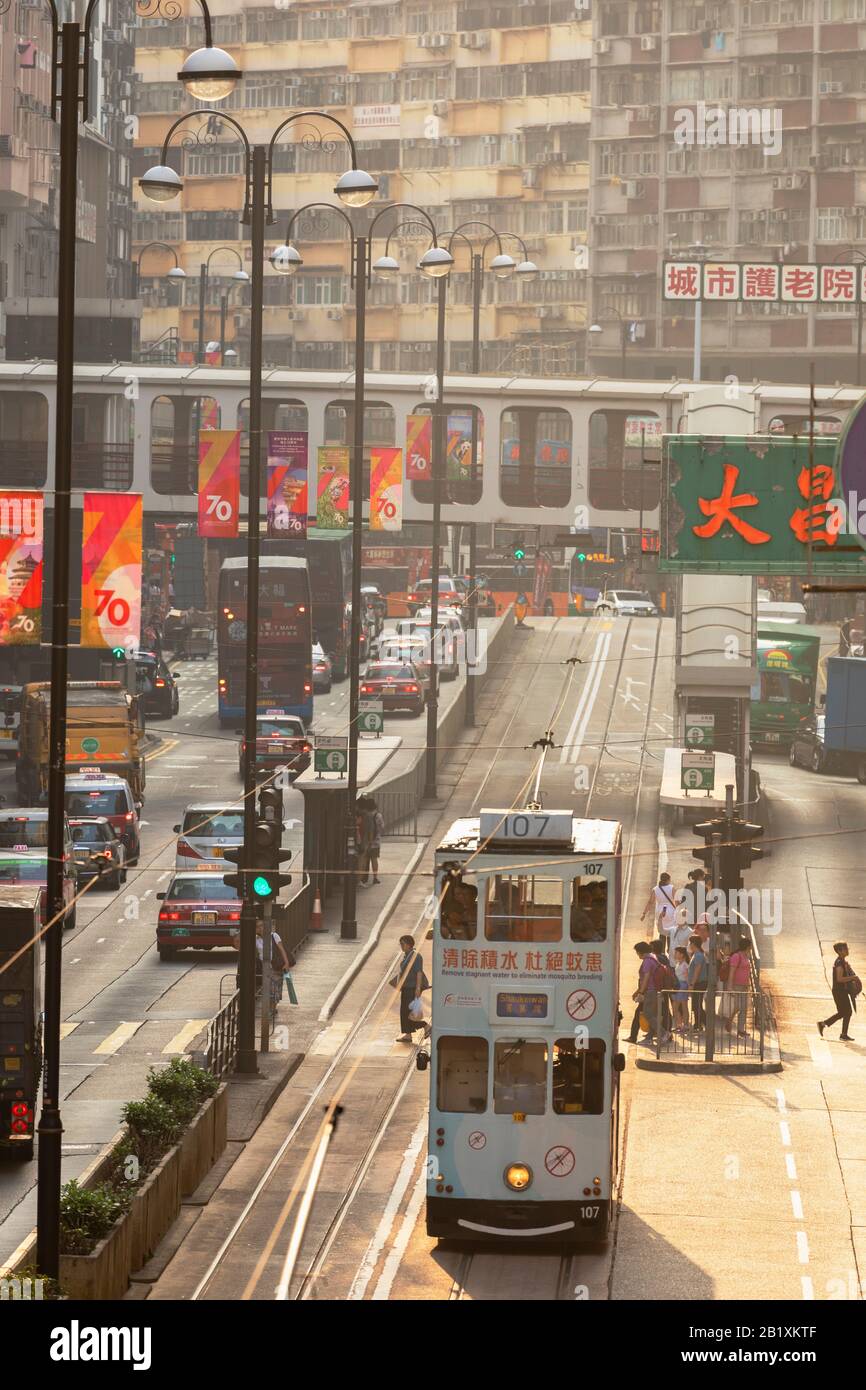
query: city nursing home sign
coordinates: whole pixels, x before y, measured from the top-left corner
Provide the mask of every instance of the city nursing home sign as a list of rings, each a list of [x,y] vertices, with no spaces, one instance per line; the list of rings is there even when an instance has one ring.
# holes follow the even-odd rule
[[[664,440],[660,570],[668,572],[714,572],[770,574],[838,574],[863,572],[863,551],[844,523],[837,472],[835,439],[810,439],[788,436],[719,437],[679,435]]]

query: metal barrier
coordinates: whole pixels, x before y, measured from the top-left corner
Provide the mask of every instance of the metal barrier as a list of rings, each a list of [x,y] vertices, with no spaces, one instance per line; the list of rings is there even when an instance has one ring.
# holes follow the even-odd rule
[[[775,1031],[771,997],[763,991],[750,989],[738,991],[723,989],[712,996],[707,992],[689,991],[684,998],[675,991],[661,991],[657,993],[653,1048],[657,1058],[666,1060],[689,1059],[709,1061],[734,1058],[753,1058],[764,1061],[766,1033]]]
[[[390,838],[418,839],[418,801],[413,792],[406,790],[383,790],[374,793],[378,808],[382,815],[386,834]]]
[[[238,1052],[239,1020],[239,991],[235,990],[230,998],[209,1023],[206,1029],[202,1065],[217,1077],[221,1078],[234,1068]]]

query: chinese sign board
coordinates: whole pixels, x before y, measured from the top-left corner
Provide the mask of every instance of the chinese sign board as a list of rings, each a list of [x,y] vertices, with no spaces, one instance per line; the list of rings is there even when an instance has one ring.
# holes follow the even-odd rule
[[[722,437],[682,435],[666,437],[663,454],[662,517],[660,569],[666,572],[721,572],[747,574],[822,574],[861,573],[862,553],[854,538],[840,528],[840,513],[830,503],[839,496],[836,474],[836,445],[833,439],[770,436]]]
[[[714,730],[715,716],[710,713],[694,713],[688,712],[685,717],[685,742],[692,748],[698,749],[703,748],[712,749],[714,740]]]
[[[383,701],[370,700],[368,701],[359,701],[358,710],[358,725],[359,733],[372,733],[378,736],[384,731]]]
[[[329,772],[345,773],[348,766],[348,740],[346,736],[331,736],[317,735],[314,753],[314,771],[318,773]]]
[[[490,972],[493,978],[504,973],[532,974],[539,973],[569,976],[574,975],[602,976],[604,968],[604,955],[598,950],[564,950],[557,948],[543,949],[515,944],[507,948],[443,947],[441,959],[442,974],[461,974],[465,972]]]
[[[851,303],[866,301],[866,264],[781,264],[770,262],[706,262],[683,260],[664,261],[663,275],[664,299],[690,303],[699,300],[716,302]]]
[[[713,752],[684,752],[682,756],[681,773],[681,787],[685,790],[698,790],[710,792],[714,787],[715,760]]]

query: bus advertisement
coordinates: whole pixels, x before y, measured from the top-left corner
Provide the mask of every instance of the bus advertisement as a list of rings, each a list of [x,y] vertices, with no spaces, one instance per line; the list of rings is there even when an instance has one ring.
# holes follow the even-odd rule
[[[804,718],[810,718],[814,713],[818,665],[820,652],[820,635],[817,630],[789,623],[764,621],[759,615],[757,634],[758,658],[758,681],[752,691],[750,725],[753,743],[781,746],[789,746],[794,733]]]
[[[260,562],[258,663],[259,675],[257,707],[296,715],[308,723],[313,718],[312,657],[312,621],[309,578],[306,560],[293,557],[262,556]],[[243,556],[225,560],[220,570],[218,605],[218,707],[221,726],[243,719],[245,706],[246,660],[246,636],[247,562]]]

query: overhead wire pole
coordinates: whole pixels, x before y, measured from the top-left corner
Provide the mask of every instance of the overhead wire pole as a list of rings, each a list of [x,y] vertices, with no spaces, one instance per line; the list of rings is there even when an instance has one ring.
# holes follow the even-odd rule
[[[442,494],[442,487],[445,462],[445,434],[446,422],[444,397],[445,343],[445,320],[447,277],[442,276],[438,283],[436,371],[436,399],[433,417],[432,462],[433,500],[431,573],[430,664],[430,687],[428,692],[425,785],[424,797],[433,799],[437,797],[438,682],[437,641],[439,614],[439,567]]]
[[[464,722],[467,727],[473,727],[475,723],[475,666],[478,657],[477,644],[477,608],[476,541],[477,535],[476,522],[469,521],[469,583],[466,667],[466,689]],[[480,322],[482,271],[482,256],[473,250],[471,271],[472,283],[472,340],[471,373],[476,376],[480,373]],[[476,485],[478,464],[479,422],[478,406],[473,406],[471,418],[471,484]]]
[[[346,867],[343,882],[343,902],[340,937],[344,940],[357,939],[356,903],[357,899],[358,857],[356,817],[358,774],[358,717],[360,674],[362,548],[363,538],[363,470],[365,371],[365,325],[368,247],[366,235],[355,235],[355,366],[352,451],[350,465],[350,494],[352,506],[352,565],[350,637],[348,766],[345,833],[346,839]]]

